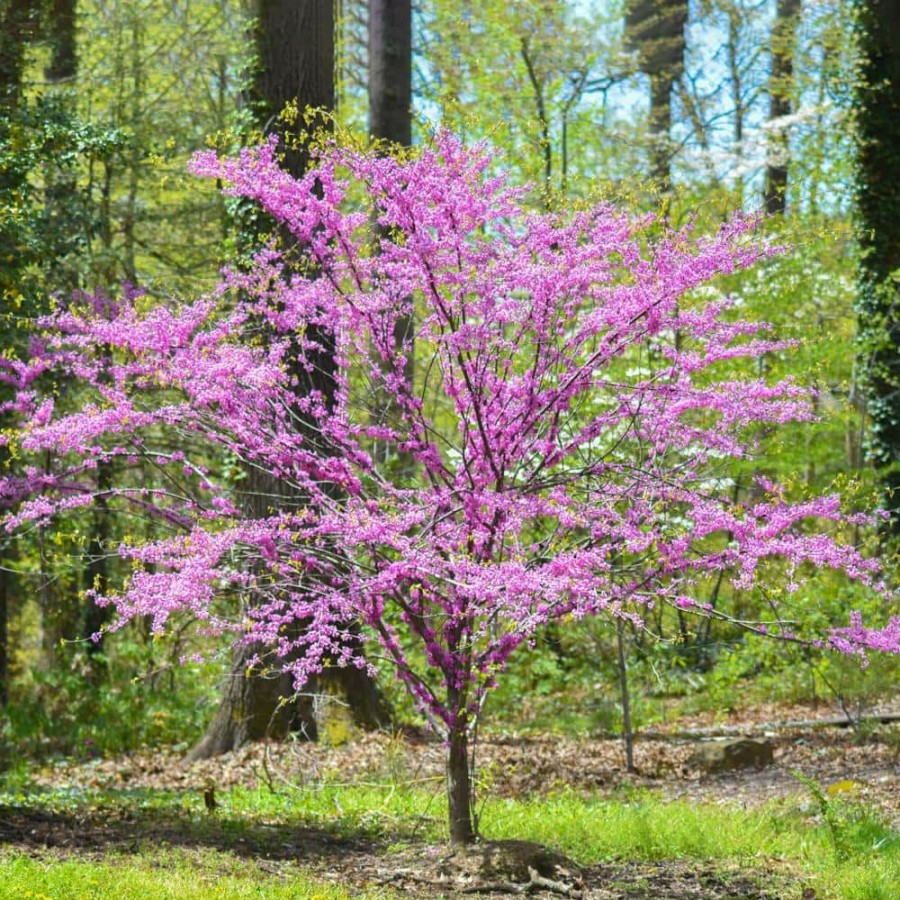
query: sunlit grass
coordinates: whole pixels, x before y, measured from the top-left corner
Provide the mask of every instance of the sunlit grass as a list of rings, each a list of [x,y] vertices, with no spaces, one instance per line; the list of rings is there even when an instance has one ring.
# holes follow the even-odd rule
[[[318,884],[314,873],[304,873],[292,863],[280,863],[291,876],[274,877],[256,865],[262,855],[244,852],[239,866],[231,853],[203,848],[214,837],[217,848],[253,839],[264,854],[265,840],[281,841],[295,828],[315,828],[340,836],[366,836],[379,840],[388,854],[393,847],[446,840],[444,799],[439,790],[425,791],[389,783],[358,785],[323,784],[273,793],[266,788],[217,792],[220,808],[210,816],[197,793],[86,791],[45,791],[0,795],[0,803],[66,812],[91,811],[114,820],[117,814],[139,811],[146,822],[162,822],[181,833],[181,848],[158,861],[151,849],[132,860],[106,855],[102,863],[0,856],[0,897],[77,897],[331,897],[364,896],[348,884],[345,892]],[[818,897],[857,900],[894,900],[900,880],[900,835],[863,808],[840,801],[840,853],[836,853],[833,833],[805,806],[789,801],[749,810],[726,805],[663,801],[647,791],[629,791],[604,799],[567,791],[537,799],[491,799],[480,808],[482,833],[488,838],[521,838],[555,847],[583,864],[629,861],[695,860],[738,867],[763,879],[773,871],[788,884],[812,887]],[[123,883],[128,891],[110,888]]]
[[[239,860],[231,854],[206,850],[156,850],[129,857],[110,855],[101,862],[49,858],[40,860],[12,853],[0,854],[0,898],[22,900],[170,900],[206,900],[212,898],[235,900],[264,897],[268,900],[338,900],[385,897],[383,893],[361,893],[357,890],[349,891],[323,882],[288,864],[274,875],[260,869],[255,863]]]

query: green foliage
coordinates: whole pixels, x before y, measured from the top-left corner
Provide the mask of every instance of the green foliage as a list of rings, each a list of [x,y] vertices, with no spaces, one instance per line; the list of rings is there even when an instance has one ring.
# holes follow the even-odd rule
[[[535,199],[563,202],[566,195],[584,196],[598,177],[608,182],[633,180],[634,173],[641,172],[640,147],[634,136],[642,126],[606,100],[606,94],[627,67],[618,29],[621,11],[617,4],[585,3],[574,5],[552,0],[492,0],[469,6],[462,12],[456,0],[432,0],[423,14],[422,33],[428,53],[414,88],[427,115],[438,113],[442,123],[471,139],[486,138],[504,147],[504,155],[520,178],[539,187]]]
[[[14,111],[0,112],[0,249],[0,285],[5,303],[4,329],[14,331],[18,320],[27,321],[42,310],[35,299],[61,289],[72,290],[81,285],[84,274],[82,257],[98,228],[97,209],[88,185],[76,181],[81,170],[119,157],[128,144],[125,133],[79,120],[63,97],[48,96],[22,102]]]
[[[900,536],[900,365],[900,325],[896,307],[900,290],[896,276],[900,268],[900,196],[895,188],[900,174],[900,39],[895,28],[900,5],[896,0],[862,0],[856,4],[859,63],[855,83],[857,108],[855,134],[857,141],[856,194],[861,255],[859,307],[863,357],[871,418],[871,455],[882,472],[885,506],[893,513],[889,528],[894,537]]]
[[[88,657],[84,644],[75,649],[68,666],[24,671],[13,683],[12,700],[0,714],[0,744],[5,750],[5,759],[0,755],[0,765],[10,765],[15,758],[43,758],[60,754],[89,759],[149,746],[181,745],[198,739],[205,724],[204,715],[215,695],[215,683],[222,673],[218,662],[178,664],[178,657],[186,650],[176,642],[150,638],[131,627],[106,642],[107,654],[101,658]],[[93,675],[100,664],[105,664],[105,677],[97,680]]]
[[[805,776],[802,772],[794,771],[791,775],[809,790],[827,830],[834,852],[837,862],[845,861],[851,854],[849,834],[851,822],[848,809],[841,803],[826,796],[824,789],[815,779]]]

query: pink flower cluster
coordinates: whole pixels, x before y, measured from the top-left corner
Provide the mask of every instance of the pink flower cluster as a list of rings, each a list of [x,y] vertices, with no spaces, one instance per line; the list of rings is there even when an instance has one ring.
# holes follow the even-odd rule
[[[490,152],[442,135],[408,162],[329,146],[304,178],[295,181],[278,167],[274,141],[226,160],[205,152],[192,161],[193,172],[226,181],[230,193],[257,201],[297,242],[282,255],[273,245],[258,255],[249,271],[228,271],[214,295],[193,303],[151,304],[128,292],[118,303],[79,297],[45,321],[29,363],[2,360],[0,376],[17,389],[6,410],[21,418],[17,449],[55,462],[0,481],[8,529],[39,524],[91,497],[93,468],[106,459],[120,475],[105,499],[156,517],[158,538],[124,543],[119,551],[138,568],[119,593],[99,600],[115,604],[121,621],[148,614],[160,630],[173,614],[189,612],[207,628],[271,647],[301,683],[325,664],[364,665],[363,641],[376,641],[431,721],[444,733],[472,722],[511,653],[550,621],[601,615],[642,621],[644,610],[662,602],[703,615],[718,614],[691,594],[698,580],[725,570],[743,590],[754,587],[772,556],[785,559],[790,574],[830,566],[881,591],[875,564],[821,528],[846,524],[836,496],[790,505],[773,489],[747,506],[728,502],[727,460],[752,453],[747,426],[809,419],[808,395],[796,383],[735,376],[742,361],[789,350],[761,324],[736,321],[727,300],[707,301],[694,289],[770,253],[753,236],[754,221],[738,217],[710,238],[670,230],[601,205],[565,216],[527,211],[521,194],[493,172]],[[900,650],[900,620],[873,632],[854,617],[849,627],[817,637],[846,652]],[[234,472],[258,469],[279,480],[288,500],[251,517]],[[41,387],[50,377],[78,382],[80,406],[57,408]],[[297,390],[328,358],[332,390]],[[253,599],[238,612],[217,600],[225,592]],[[774,634],[779,616],[747,626]]]

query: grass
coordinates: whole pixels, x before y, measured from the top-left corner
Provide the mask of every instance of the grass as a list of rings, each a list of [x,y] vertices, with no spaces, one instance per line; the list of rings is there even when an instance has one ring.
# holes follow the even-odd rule
[[[445,839],[443,798],[396,784],[327,785],[277,794],[264,789],[221,792],[219,812],[208,816],[198,796],[152,792],[46,791],[0,795],[0,805],[107,823],[114,831],[117,821],[138,821],[148,834],[168,836],[170,846],[161,857],[157,846],[137,847],[137,855],[125,857],[118,846],[106,851],[99,858],[59,857],[49,851],[34,859],[10,850],[0,853],[0,898],[204,898],[385,897],[384,892],[362,894],[350,885],[344,890],[323,883],[305,866],[316,864],[315,853],[298,863],[285,842],[300,829],[319,829],[331,836],[377,839],[382,855],[421,842],[437,842]],[[817,807],[785,803],[752,810],[664,801],[646,792],[624,792],[607,800],[566,792],[539,799],[489,801],[482,810],[481,830],[489,838],[524,838],[556,847],[582,863],[681,860],[713,861],[763,875],[774,870],[795,885],[814,888],[818,897],[851,900],[894,900],[900,880],[900,836],[866,810],[836,799],[830,825],[813,819]],[[835,853],[834,822],[840,829],[840,853]]]
[[[755,810],[741,810],[717,805],[663,802],[645,793],[615,801],[597,801],[566,793],[535,802],[496,802],[486,808],[484,831],[499,838],[517,836],[552,845],[584,863],[611,860],[658,861],[676,859],[716,860],[764,870],[774,866],[814,887],[819,897],[838,897],[850,900],[894,900],[900,880],[900,835],[863,809],[845,809],[843,843],[848,850],[842,858],[836,857],[829,828],[811,822],[795,807],[773,805]]]
[[[213,898],[240,900],[247,898],[274,900],[339,900],[380,896],[348,891],[316,880],[293,866],[284,866],[282,874],[273,875],[245,861],[238,863],[231,854],[211,851],[148,851],[136,857],[113,855],[101,862],[50,858],[36,859],[9,853],[0,856],[0,898],[20,900],[207,900]]]

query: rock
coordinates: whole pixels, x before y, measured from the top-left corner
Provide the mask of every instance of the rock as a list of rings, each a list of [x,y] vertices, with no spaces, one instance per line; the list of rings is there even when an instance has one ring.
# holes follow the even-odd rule
[[[773,744],[768,741],[758,741],[745,738],[723,741],[708,741],[697,744],[687,763],[691,768],[699,768],[711,773],[723,772],[751,768],[759,769],[774,764]]]

